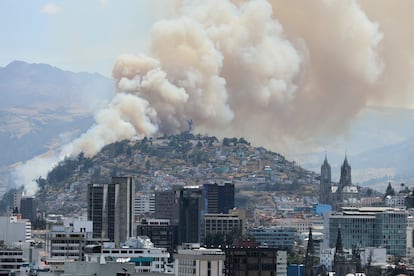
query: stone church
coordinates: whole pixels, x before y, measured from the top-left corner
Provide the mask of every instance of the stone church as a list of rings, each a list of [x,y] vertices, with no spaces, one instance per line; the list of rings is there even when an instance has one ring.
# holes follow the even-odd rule
[[[332,205],[334,209],[338,209],[343,206],[352,206],[357,203],[359,198],[359,194],[358,187],[352,184],[351,171],[351,167],[349,164],[346,155],[342,165],[341,170],[339,183],[332,182],[331,175],[331,167],[327,160],[327,156],[325,156],[325,159],[321,167],[320,184],[320,189],[319,202],[323,204],[327,204]]]

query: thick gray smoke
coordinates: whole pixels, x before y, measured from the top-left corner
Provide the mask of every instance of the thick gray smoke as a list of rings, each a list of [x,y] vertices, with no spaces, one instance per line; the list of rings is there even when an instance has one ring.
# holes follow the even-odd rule
[[[388,45],[382,46],[384,35],[381,28],[381,13],[374,10],[377,22],[372,21],[357,1],[332,0],[328,1],[276,0],[271,1],[259,0],[228,0],[196,1],[181,1],[173,18],[157,22],[153,28],[149,55],[132,56],[124,55],[119,58],[113,68],[113,76],[116,81],[116,93],[110,105],[97,113],[95,126],[63,149],[58,159],[83,152],[88,156],[94,156],[104,145],[123,139],[133,139],[162,134],[177,133],[187,128],[187,120],[193,119],[196,132],[212,134],[219,136],[242,136],[256,143],[286,153],[291,145],[319,143],[324,136],[340,133],[355,115],[366,105],[385,98],[388,91],[381,88],[384,83],[387,89],[398,88],[384,77],[388,60]],[[378,1],[365,2],[366,9],[373,9]]]

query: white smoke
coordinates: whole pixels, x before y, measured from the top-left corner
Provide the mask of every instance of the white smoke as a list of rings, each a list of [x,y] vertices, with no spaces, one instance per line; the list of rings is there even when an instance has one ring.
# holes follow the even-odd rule
[[[158,22],[153,26],[150,55],[123,55],[117,61],[113,69],[113,76],[116,81],[116,94],[108,107],[96,113],[96,125],[73,142],[63,147],[58,159],[84,152],[86,156],[93,156],[105,145],[119,140],[140,138],[147,136],[176,133],[186,129],[188,119],[193,119],[196,132],[213,134],[219,136],[242,136],[256,143],[284,152],[285,146],[300,142],[309,142],[339,130],[372,98],[373,87],[382,75],[384,66],[379,57],[379,47],[383,37],[378,24],[371,21],[355,0],[307,1],[224,0],[198,1],[181,1],[175,18]]]

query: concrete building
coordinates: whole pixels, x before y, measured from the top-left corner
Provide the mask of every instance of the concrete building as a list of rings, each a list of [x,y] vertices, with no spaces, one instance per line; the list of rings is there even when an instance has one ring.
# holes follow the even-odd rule
[[[24,262],[23,256],[23,252],[21,249],[4,247],[0,246],[0,275],[15,275],[15,273],[19,273],[21,267],[23,266]]]
[[[405,208],[406,206],[406,196],[404,195],[398,194],[393,196],[388,195],[387,198],[386,196],[384,202],[385,206],[389,207],[400,208]]]
[[[181,186],[173,186],[171,190],[159,191],[155,192],[155,218],[160,219],[166,219],[170,220],[171,224],[179,224],[179,201],[181,190],[184,188]]]
[[[9,246],[13,246],[17,242],[29,242],[31,239],[31,222],[26,219],[22,219],[18,216],[8,216],[0,217],[0,240],[4,241],[4,245]]]
[[[198,246],[200,245],[189,244],[185,244],[183,247],[179,248],[177,254],[174,255],[175,263],[175,276],[202,276],[206,275],[213,276],[223,276],[225,256],[224,252],[220,249],[209,249]]]
[[[247,230],[247,235],[254,238],[259,245],[266,246],[283,250],[292,250],[294,246],[295,241],[296,229],[291,227],[275,226],[273,227],[260,227],[252,228]]]
[[[66,262],[71,261],[84,261],[84,248],[87,243],[87,240],[92,238],[92,222],[79,223],[75,226],[67,228],[62,225],[54,225],[49,233],[46,234],[46,248],[49,254],[48,263],[51,263],[57,260]]]
[[[66,263],[64,266],[64,275],[67,276],[92,275],[106,276],[121,275],[138,275],[135,272],[135,267],[133,263],[117,262],[105,262],[101,263],[95,262],[96,263],[80,262],[74,262],[70,263]],[[139,275],[146,275],[140,273]]]
[[[225,275],[236,275],[267,276],[271,276],[275,275],[279,276],[283,276],[287,275],[287,252],[271,248],[249,247],[233,247],[225,249],[226,258],[225,263]]]
[[[414,262],[414,216],[411,215],[407,217],[407,237],[406,250],[407,252],[406,257],[413,260]]]
[[[171,257],[178,244],[178,225],[171,225],[170,220],[166,219],[150,219],[148,220],[142,220],[140,224],[137,225],[137,236],[148,236],[151,240],[155,247],[162,248],[166,248],[169,253]]]
[[[279,218],[272,220],[272,225],[282,225],[285,227],[291,227],[295,228],[298,233],[303,233],[307,234],[310,228],[314,229],[315,231],[322,232],[324,231],[324,221],[322,217],[318,216],[319,217],[315,217],[293,218]]]
[[[19,213],[21,209],[21,204],[20,206],[22,197],[22,191],[15,191],[13,195],[13,211],[16,211],[17,209],[17,213]]]
[[[156,192],[155,217],[159,219],[169,219],[173,225],[179,225],[178,244],[185,243],[200,243],[204,238],[204,211],[203,190],[198,186],[175,186],[170,190]]]
[[[218,234],[223,235],[237,233],[241,236],[243,232],[244,226],[244,222],[242,218],[240,218],[238,214],[204,214],[204,218],[205,238],[210,235],[211,236]]]
[[[144,273],[153,272],[173,274],[173,268],[169,264],[169,259],[170,255],[165,248],[155,248],[148,237],[138,237],[129,239],[123,244],[121,248],[114,248],[109,246],[105,246],[101,250],[100,246],[88,246],[85,250],[85,259],[87,262],[98,263],[112,261],[110,262],[134,263],[135,267],[135,272]]]
[[[385,247],[388,255],[394,255],[402,257],[406,256],[407,226],[407,211],[388,207],[362,207],[360,208],[346,207],[341,212],[333,213],[327,218],[329,221],[329,233],[328,235],[330,248],[334,247],[337,239],[338,228],[341,228],[342,234],[342,239],[344,248],[352,248],[353,246],[364,247]]]
[[[88,220],[93,221],[93,238],[107,238],[112,241],[118,246],[128,238],[134,236],[135,229],[134,224],[135,218],[134,213],[135,191],[135,184],[133,178],[129,177],[112,177],[112,184],[88,184]]]
[[[137,194],[136,192],[135,203],[135,215],[152,214],[155,212],[155,193],[150,193],[138,192]]]

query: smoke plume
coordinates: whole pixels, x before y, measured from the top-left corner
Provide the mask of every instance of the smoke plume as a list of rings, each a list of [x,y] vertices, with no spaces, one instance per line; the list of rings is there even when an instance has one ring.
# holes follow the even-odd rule
[[[174,18],[163,20],[153,25],[151,46],[147,55],[122,55],[113,66],[113,77],[116,82],[115,96],[109,106],[96,114],[96,123],[90,130],[62,149],[58,159],[83,152],[88,156],[94,156],[104,145],[123,139],[133,139],[156,135],[176,133],[187,129],[187,120],[193,119],[195,132],[226,136],[244,137],[253,142],[285,153],[291,148],[303,144],[318,144],[328,135],[343,133],[350,121],[365,105],[388,100],[390,91],[402,86],[410,86],[407,80],[412,73],[412,59],[404,62],[404,50],[393,54],[392,42],[386,38],[398,22],[383,20],[389,10],[388,5],[395,7],[404,2],[371,1],[339,0],[326,1],[278,0],[269,1],[261,0],[218,0],[204,1],[180,1]],[[407,71],[402,75],[396,70],[398,62],[405,64]],[[398,34],[390,34],[391,38],[402,39]],[[408,7],[402,7],[400,12],[409,11]],[[396,77],[399,84],[392,80]]]

